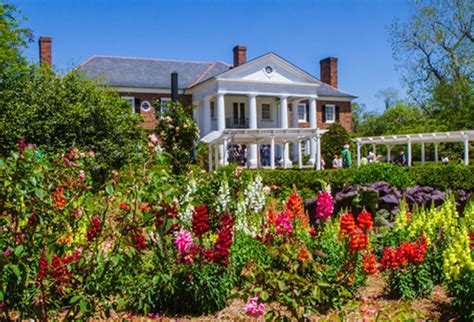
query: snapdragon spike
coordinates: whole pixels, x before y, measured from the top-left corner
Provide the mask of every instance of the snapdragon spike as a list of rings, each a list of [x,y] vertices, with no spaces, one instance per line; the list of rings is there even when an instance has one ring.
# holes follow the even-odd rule
[[[277,235],[281,235],[283,234],[287,235],[291,235],[293,231],[290,214],[288,212],[284,212],[277,215],[275,220],[276,232]]]
[[[382,256],[381,262],[383,269],[399,269],[404,267],[410,264],[414,264],[423,263],[427,248],[427,242],[425,237],[421,235],[416,242],[408,242],[400,244],[398,248],[385,248],[383,258]]]
[[[196,237],[199,238],[206,233],[209,229],[210,228],[208,222],[208,210],[206,205],[201,205],[195,209],[192,215],[193,219],[192,220],[192,229]]]
[[[340,230],[344,237],[345,236],[346,237],[350,236],[350,235],[355,228],[355,221],[353,215],[350,213],[346,214],[345,214],[340,217]]]
[[[308,222],[308,221],[303,209],[303,203],[301,198],[299,194],[298,193],[294,193],[292,194],[291,194],[287,201],[285,205],[286,212],[290,214],[292,220],[300,220],[304,226],[307,226]]]
[[[223,217],[221,223],[218,233],[218,237],[216,242],[214,246],[215,252],[215,262],[225,267],[229,264],[230,253],[229,251],[232,244],[233,238],[233,221],[228,211]]]
[[[87,235],[87,237],[88,241],[92,241],[97,238],[100,234],[102,230],[102,223],[99,217],[95,216],[91,219],[92,225],[88,230]]]
[[[371,275],[377,273],[376,262],[374,254],[370,253],[363,255],[363,257],[362,266],[364,271],[368,274]]]
[[[364,211],[360,213],[357,219],[357,226],[365,232],[367,233],[367,232],[371,231],[373,227],[373,223],[372,216],[369,212],[365,211]]]
[[[324,220],[325,221],[329,221],[334,210],[332,195],[328,192],[320,192],[317,196],[316,217]]]

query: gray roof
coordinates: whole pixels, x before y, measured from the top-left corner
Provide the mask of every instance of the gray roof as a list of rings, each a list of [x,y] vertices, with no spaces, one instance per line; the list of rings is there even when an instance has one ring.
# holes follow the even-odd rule
[[[183,89],[187,88],[195,83],[203,81],[214,76],[230,69],[230,66],[221,62],[197,62],[133,58],[105,56],[94,56],[84,63],[80,65],[78,69],[84,72],[88,78],[98,78],[103,80],[111,86],[120,87],[171,88],[171,72],[178,72],[178,88]]]
[[[185,89],[196,85],[231,69],[233,66],[220,62],[199,62],[168,60],[124,57],[106,56],[93,56],[77,68],[84,72],[88,78],[98,78],[104,81],[111,86],[118,87],[132,87],[155,88],[169,89],[171,86],[171,72],[178,72],[178,88]],[[309,75],[320,85],[317,89],[317,95],[322,97],[326,96],[335,97],[349,97],[353,98],[357,97],[326,84],[297,66],[277,55],[279,57]]]

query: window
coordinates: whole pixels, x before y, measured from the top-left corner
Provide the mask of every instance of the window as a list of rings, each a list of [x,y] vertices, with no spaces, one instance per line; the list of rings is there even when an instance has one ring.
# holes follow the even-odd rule
[[[241,103],[235,102],[233,104],[233,125],[236,126],[244,126],[246,125],[245,108],[245,103]]]
[[[271,113],[270,104],[266,103],[262,103],[261,116],[262,120],[269,121],[271,120]]]
[[[210,103],[210,107],[211,119],[216,119],[215,112],[215,105],[214,101],[211,101]]]
[[[265,67],[265,71],[267,74],[271,74],[273,72],[273,68],[272,67],[268,65],[268,66]]]
[[[335,107],[334,105],[326,105],[325,111],[325,115],[326,123],[334,123],[336,118]]]
[[[142,105],[140,106],[143,111],[146,112],[150,110],[151,109],[151,105],[148,101],[144,101],[140,104]]]
[[[136,113],[135,112],[135,98],[133,97],[121,97],[122,99],[127,101],[130,102],[131,106],[132,114]]]
[[[298,104],[298,118],[299,122],[306,122],[306,104]]]
[[[167,104],[172,100],[169,98],[160,98],[160,111],[163,113],[167,112],[168,108]]]

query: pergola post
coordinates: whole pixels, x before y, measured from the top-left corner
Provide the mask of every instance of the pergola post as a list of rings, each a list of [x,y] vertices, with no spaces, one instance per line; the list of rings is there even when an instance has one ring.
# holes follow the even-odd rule
[[[361,155],[361,146],[360,141],[357,141],[356,146],[357,162],[357,167],[360,167]]]
[[[256,145],[256,167],[258,170],[261,166],[261,157],[260,148],[260,144],[256,144],[255,147]]]
[[[282,155],[283,169],[287,169],[287,163],[285,157],[287,152],[288,146],[288,144],[286,143],[282,143],[282,153],[283,151]]]
[[[469,141],[467,136],[465,136],[464,141],[464,164],[467,166],[469,163]]]
[[[387,162],[391,162],[391,152],[392,146],[390,145],[385,146],[387,147]]]
[[[211,172],[213,167],[212,162],[212,146],[210,143],[208,146],[208,158],[209,168],[209,172]]]
[[[301,141],[299,140],[298,139],[297,146],[298,152],[297,150],[298,156],[298,165],[299,169],[302,169],[302,160],[301,145]]]
[[[215,170],[218,170],[219,162],[219,144],[216,143],[214,146],[215,148]]]
[[[421,163],[424,167],[425,163],[425,144],[423,143],[421,143]]]
[[[223,166],[226,166],[228,163],[228,140],[226,137],[224,140],[223,150],[224,148],[223,159],[223,163],[222,161]]]
[[[438,149],[439,145],[438,143],[434,143],[434,156],[435,164],[438,165],[439,158],[438,155]]]
[[[317,170],[321,170],[321,144],[319,131],[317,131],[316,142],[317,153],[316,156],[316,168]]]
[[[372,144],[372,151],[375,156],[376,154],[376,145],[374,144]]]
[[[270,160],[270,165],[272,170],[276,169],[275,168],[275,140],[273,136],[272,135],[271,139]]]
[[[410,138],[408,139],[407,148],[407,165],[410,166],[412,165],[412,159],[411,161],[412,157],[411,144]]]

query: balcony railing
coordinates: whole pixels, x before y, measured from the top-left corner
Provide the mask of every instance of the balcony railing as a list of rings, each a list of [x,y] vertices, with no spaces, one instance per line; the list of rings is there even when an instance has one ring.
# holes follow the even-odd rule
[[[229,129],[236,128],[248,128],[249,126],[248,122],[248,118],[226,118],[226,128],[231,128]]]

